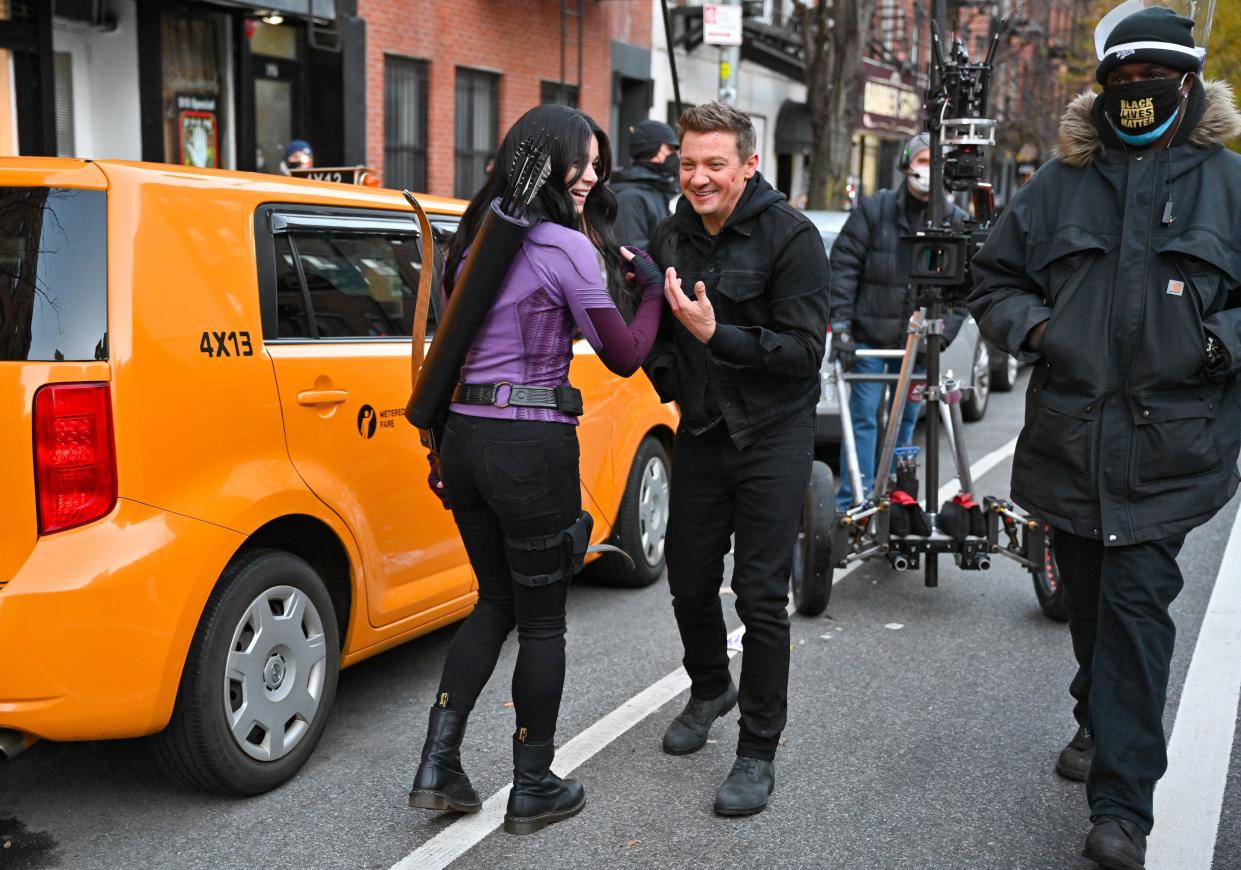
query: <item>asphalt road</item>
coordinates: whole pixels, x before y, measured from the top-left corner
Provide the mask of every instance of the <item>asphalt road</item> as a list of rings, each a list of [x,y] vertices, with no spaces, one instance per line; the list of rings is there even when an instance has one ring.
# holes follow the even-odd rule
[[[837,584],[826,617],[793,619],[789,722],[777,763],[777,788],[765,813],[748,819],[719,819],[710,812],[714,792],[732,762],[736,729],[734,716],[717,723],[707,748],[692,756],[675,758],[660,753],[659,735],[686,698],[680,694],[597,751],[575,773],[587,787],[588,804],[581,816],[522,839],[493,830],[461,855],[453,867],[1086,868],[1092,866],[1077,856],[1088,824],[1084,788],[1053,774],[1054,757],[1074,731],[1067,688],[1074,669],[1067,629],[1040,615],[1027,573],[1001,559],[989,573],[966,573],[943,561],[940,588],[926,589],[919,573],[894,573],[882,564],[867,564]],[[0,868],[390,868],[452,826],[457,817],[407,809],[406,797],[451,627],[343,672],[333,718],[312,761],[290,784],[260,799],[236,800],[196,794],[165,780],[140,741],[37,745],[0,770]],[[570,597],[569,670],[557,741],[564,743],[679,667],[679,641],[663,581],[645,590],[617,590],[578,582]],[[1187,583],[1174,608],[1179,630],[1165,728],[1171,734],[1198,634],[1234,519],[1235,503],[1190,537],[1180,559]],[[487,797],[511,779],[509,683],[516,640],[512,640],[470,723],[463,757],[475,785]],[[1231,756],[1212,867],[1241,868],[1241,733]],[[986,420],[967,427],[974,460],[1008,443],[1018,431],[1024,378],[1016,393],[994,395]],[[978,493],[1006,493],[1010,464],[1005,460],[975,483]]]

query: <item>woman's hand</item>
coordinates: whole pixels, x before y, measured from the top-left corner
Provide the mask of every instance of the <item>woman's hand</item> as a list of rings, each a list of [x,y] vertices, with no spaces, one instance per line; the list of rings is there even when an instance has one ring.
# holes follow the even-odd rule
[[[449,509],[443,482],[440,477],[437,459],[434,454],[428,452],[427,457],[430,469],[427,479],[428,485],[433,493],[439,500],[443,508]]]
[[[673,267],[669,267],[665,274],[664,293],[673,314],[690,333],[705,345],[714,335],[716,323],[713,307],[708,299],[704,282],[698,281],[694,286],[695,299],[690,299],[682,290],[682,282]]]
[[[647,252],[639,248],[631,246],[621,246],[619,250],[622,258],[631,270],[625,274],[627,279],[636,281],[644,297],[655,295],[662,289],[664,279],[657,265]]]

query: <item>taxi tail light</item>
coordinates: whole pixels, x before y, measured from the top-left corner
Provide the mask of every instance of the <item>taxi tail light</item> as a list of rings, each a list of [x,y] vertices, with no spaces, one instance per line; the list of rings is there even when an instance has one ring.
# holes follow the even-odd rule
[[[48,534],[91,522],[109,513],[117,500],[117,477],[109,385],[105,383],[46,384],[37,391],[34,401],[34,458],[40,534]]]

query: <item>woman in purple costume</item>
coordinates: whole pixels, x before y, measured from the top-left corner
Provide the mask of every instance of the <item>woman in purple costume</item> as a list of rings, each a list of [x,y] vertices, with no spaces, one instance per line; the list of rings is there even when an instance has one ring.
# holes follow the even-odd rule
[[[552,774],[554,738],[565,673],[566,598],[571,577],[580,567],[591,521],[581,508],[576,393],[567,383],[574,336],[579,330],[609,369],[625,377],[634,373],[651,347],[662,308],[662,277],[643,251],[628,269],[636,278],[636,287],[627,283],[626,265],[636,254],[617,245],[611,231],[617,203],[605,184],[611,172],[607,135],[584,113],[564,106],[544,105],[528,111],[506,135],[487,183],[471,202],[449,250],[447,276],[456,276],[488,207],[508,186],[520,142],[531,137],[550,137],[551,174],[532,205],[533,224],[468,352],[440,446],[441,493],[452,512],[479,583],[478,605],[457,631],[448,652],[410,798],[411,807],[476,812],[482,803],[462,768],[459,751],[469,713],[493,671],[506,636],[516,627],[520,644],[511,686],[515,710],[514,781],[505,818],[505,831],[524,835],[576,814],[586,803],[582,784]]]

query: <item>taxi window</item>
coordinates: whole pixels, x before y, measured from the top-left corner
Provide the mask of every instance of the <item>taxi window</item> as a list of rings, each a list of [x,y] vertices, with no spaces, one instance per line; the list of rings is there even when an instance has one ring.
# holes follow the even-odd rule
[[[106,193],[98,190],[33,187],[0,187],[0,361],[107,360]]]

